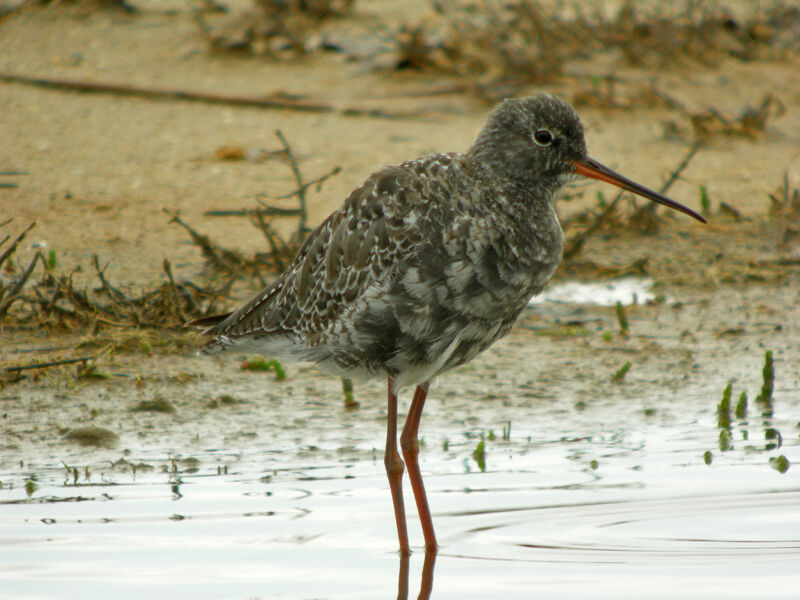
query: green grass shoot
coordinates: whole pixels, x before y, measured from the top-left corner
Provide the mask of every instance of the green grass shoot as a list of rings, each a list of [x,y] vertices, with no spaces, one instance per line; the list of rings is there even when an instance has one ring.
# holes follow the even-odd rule
[[[616,315],[619,323],[620,329],[620,334],[624,337],[629,337],[629,326],[627,316],[624,307],[620,301],[617,301],[615,307]]]
[[[731,424],[731,405],[732,385],[730,382],[723,391],[722,399],[717,406],[718,427],[726,430],[730,428]]]
[[[742,391],[740,395],[737,403],[735,409],[735,415],[737,419],[745,419],[747,416],[747,408],[748,404],[747,393],[746,391]]]
[[[281,381],[286,379],[286,373],[279,361],[275,359],[267,360],[262,357],[258,357],[243,361],[241,364],[241,370],[258,371],[268,371],[273,370],[275,374],[275,379]]]
[[[709,196],[705,187],[701,185],[699,189],[700,191],[700,199],[701,213],[704,215],[709,215],[710,213],[711,204]]]
[[[765,354],[765,362],[762,370],[763,380],[761,391],[757,399],[757,401],[771,406],[774,387],[774,375],[775,377],[772,351],[768,350]]]
[[[632,365],[631,361],[626,361],[615,373],[612,378],[615,382],[621,382],[624,380],[627,373],[630,369]]]
[[[774,469],[780,473],[783,474],[787,472],[790,466],[790,461],[783,455],[775,457],[769,457],[769,465]]]
[[[475,460],[481,472],[485,472],[486,468],[485,457],[485,440],[480,440],[472,454],[473,459]]]

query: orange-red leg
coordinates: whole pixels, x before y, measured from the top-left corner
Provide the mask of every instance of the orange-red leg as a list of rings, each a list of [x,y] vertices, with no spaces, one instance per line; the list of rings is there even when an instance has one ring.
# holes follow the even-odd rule
[[[393,502],[400,548],[401,553],[406,554],[410,553],[402,488],[402,478],[404,470],[404,465],[397,448],[397,397],[393,389],[394,379],[389,375],[388,382],[387,433],[384,461],[389,482]]]
[[[408,469],[408,473],[415,499],[425,541],[426,548],[433,549],[437,547],[436,539],[429,507],[418,462],[419,447],[418,436],[418,429],[429,386],[427,382],[417,386],[400,439],[401,449]]]

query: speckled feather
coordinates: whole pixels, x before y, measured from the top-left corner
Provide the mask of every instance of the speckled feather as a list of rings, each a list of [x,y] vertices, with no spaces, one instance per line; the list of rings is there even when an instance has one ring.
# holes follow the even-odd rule
[[[540,292],[561,260],[562,234],[553,207],[554,195],[571,174],[564,164],[586,155],[582,125],[568,104],[552,96],[542,95],[502,103],[490,116],[473,146],[465,153],[436,154],[381,169],[350,194],[345,203],[312,233],[287,271],[243,306],[204,331],[215,337],[201,350],[207,353],[234,348],[281,358],[311,361],[332,372],[349,377],[392,375],[398,387],[425,382],[449,369],[464,364],[508,332],[532,296]],[[533,131],[544,128],[554,133],[561,144],[539,149],[531,138]]]

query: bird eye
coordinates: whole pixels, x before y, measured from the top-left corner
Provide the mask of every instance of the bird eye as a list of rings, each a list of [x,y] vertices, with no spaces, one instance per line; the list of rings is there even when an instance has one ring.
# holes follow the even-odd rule
[[[536,143],[541,146],[546,146],[551,144],[553,140],[553,137],[549,130],[544,129],[534,131],[533,138]]]

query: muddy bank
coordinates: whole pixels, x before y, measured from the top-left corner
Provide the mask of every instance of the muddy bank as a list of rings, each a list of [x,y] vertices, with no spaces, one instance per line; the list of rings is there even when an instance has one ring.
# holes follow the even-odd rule
[[[55,4],[7,15],[1,45],[5,71],[66,79],[103,81],[254,96],[277,91],[327,103],[337,110],[315,113],[58,90],[5,81],[0,86],[4,112],[0,166],[22,173],[10,179],[17,186],[0,190],[4,219],[13,217],[10,236],[34,220],[37,226],[14,256],[18,269],[41,247],[56,252],[56,271],[90,287],[98,285],[91,264],[96,253],[109,280],[129,290],[150,289],[164,281],[163,259],[168,257],[176,278],[196,278],[206,266],[197,246],[161,209],[172,210],[225,246],[250,255],[264,248],[264,235],[242,219],[204,217],[207,210],[253,206],[256,194],[280,195],[293,188],[293,175],[283,162],[267,157],[281,145],[273,132],[279,128],[289,141],[308,180],[342,167],[320,190],[309,188],[308,221],[316,225],[374,168],[428,152],[467,148],[489,107],[470,93],[419,94],[452,81],[413,71],[389,73],[343,52],[323,52],[284,61],[213,53],[184,5],[167,12],[146,4],[136,16]],[[729,116],[759,103],[766,88],[779,99],[782,110],[772,114],[756,136],[711,135],[669,191],[677,200],[710,213],[708,227],[670,216],[659,221],[658,232],[645,234],[623,216],[632,211],[626,199],[619,204],[623,217],[601,225],[557,275],[557,280],[587,280],[631,274],[655,279],[656,303],[630,309],[631,338],[621,338],[613,310],[560,305],[532,308],[511,337],[465,370],[442,379],[437,395],[462,401],[467,414],[475,405],[560,399],[568,412],[583,403],[653,394],[677,402],[687,394],[713,408],[728,380],[754,387],[766,348],[775,351],[779,395],[797,390],[798,237],[791,196],[798,184],[800,121],[797,55],[788,51],[781,59],[744,61],[724,57],[715,69],[692,62],[658,72],[658,85],[695,109],[711,106]],[[22,381],[4,381],[1,391],[7,435],[2,460],[6,465],[76,451],[66,433],[88,422],[117,434],[116,449],[97,451],[106,458],[140,446],[187,448],[208,437],[215,444],[241,432],[294,426],[298,413],[342,420],[340,384],[308,367],[288,367],[288,381],[238,370],[238,357],[200,360],[192,355],[197,339],[182,333],[105,327],[72,331],[5,319],[1,325],[0,367],[7,368],[35,362],[87,357],[93,359],[93,373],[80,364],[26,372]],[[582,106],[591,154],[656,188],[685,157],[691,141],[669,128],[682,114],[664,105],[625,111]],[[569,189],[559,208],[566,223],[576,218],[578,234],[603,209],[595,194],[612,192],[593,186]],[[364,2],[338,23],[343,37],[364,41],[364,21],[402,18],[381,4]],[[357,386],[361,418],[379,424],[384,394],[380,382]],[[246,297],[260,283],[252,277],[238,282],[229,306]],[[158,397],[166,399],[176,411],[131,410]],[[622,385],[609,378],[628,360],[632,365]],[[396,119],[368,113],[371,109],[413,115]],[[413,3],[408,18],[424,15],[428,6]],[[343,114],[342,107],[364,107],[364,114]],[[569,92],[569,84],[559,79],[552,89]],[[223,148],[242,149],[233,161]],[[769,193],[784,203],[777,210]],[[780,196],[785,174],[787,198]],[[285,234],[293,225],[277,225]]]

